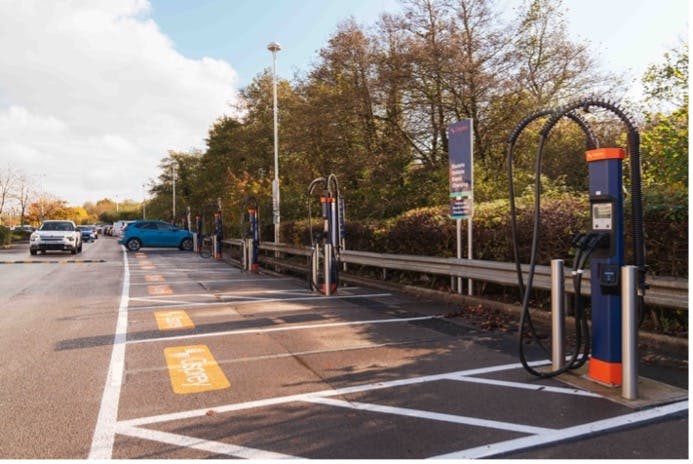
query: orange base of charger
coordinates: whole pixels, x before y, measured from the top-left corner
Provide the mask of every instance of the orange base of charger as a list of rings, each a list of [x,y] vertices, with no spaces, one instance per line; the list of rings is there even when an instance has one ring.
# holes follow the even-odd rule
[[[588,369],[588,377],[593,380],[605,384],[617,386],[622,385],[622,363],[607,362],[594,358],[590,358]]]

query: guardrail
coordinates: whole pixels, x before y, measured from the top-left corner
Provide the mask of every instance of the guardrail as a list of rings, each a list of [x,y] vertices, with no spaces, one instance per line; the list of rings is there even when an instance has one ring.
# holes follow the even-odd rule
[[[412,255],[402,255],[346,250],[341,253],[341,259],[343,263],[386,269],[417,272],[427,274],[444,275],[517,287],[517,278],[515,263],[510,263],[481,260],[473,260]],[[645,300],[646,304],[655,305],[677,309],[688,309],[688,279],[648,276],[647,281],[649,288],[646,293]],[[310,247],[296,247],[284,244],[271,242],[260,242],[259,250],[283,253],[289,255],[310,257],[311,252]],[[537,266],[534,281],[535,288],[546,290],[550,290],[550,266]],[[590,274],[587,270],[583,275],[582,294],[590,295]],[[288,263],[283,263],[275,259],[272,264],[303,271],[304,266]],[[570,272],[566,268],[566,292],[574,293]],[[242,246],[242,239],[224,240],[225,244],[232,246]],[[526,279],[529,266],[524,264],[521,268]]]

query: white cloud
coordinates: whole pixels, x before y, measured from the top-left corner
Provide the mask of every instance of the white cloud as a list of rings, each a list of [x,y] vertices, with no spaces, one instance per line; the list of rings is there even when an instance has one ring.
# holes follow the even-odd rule
[[[193,147],[203,148],[208,129],[216,118],[231,111],[227,104],[235,99],[236,73],[228,63],[210,58],[191,60],[177,52],[172,43],[149,17],[150,5],[144,0],[95,1],[27,0],[16,2],[0,0],[0,15],[3,19],[0,29],[0,165],[16,166],[29,174],[43,175],[43,188],[75,205],[105,197],[140,198],[142,184],[149,178],[158,176],[158,163],[168,150],[186,150]]]

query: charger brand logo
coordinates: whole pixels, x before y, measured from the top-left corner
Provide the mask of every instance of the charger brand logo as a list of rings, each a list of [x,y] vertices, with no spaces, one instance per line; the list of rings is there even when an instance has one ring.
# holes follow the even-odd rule
[[[197,393],[207,391],[228,388],[230,384],[206,345],[172,347],[164,349],[165,356],[174,393],[181,394]]]
[[[185,311],[179,310],[172,311],[158,311],[154,313],[159,330],[176,330],[180,329],[195,328],[194,324]]]

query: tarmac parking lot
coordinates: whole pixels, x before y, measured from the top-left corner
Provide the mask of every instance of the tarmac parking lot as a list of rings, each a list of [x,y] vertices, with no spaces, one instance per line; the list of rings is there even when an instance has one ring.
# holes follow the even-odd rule
[[[127,326],[122,343],[116,343],[104,402],[120,406],[96,426],[110,432],[94,442],[91,456],[120,458],[229,457],[262,458],[475,458],[519,455],[540,456],[548,450],[560,457],[670,457],[687,455],[687,399],[639,411],[554,380],[537,381],[527,375],[497,337],[446,321],[435,303],[365,288],[347,287],[330,297],[312,294],[299,279],[243,273],[225,263],[160,249],[125,255],[127,260],[119,325]],[[598,450],[573,446],[576,440],[591,440],[640,423],[667,428],[667,439],[677,442],[665,450],[653,436],[649,445],[638,440],[630,445],[627,433],[614,442],[622,445]],[[115,375],[121,365],[124,372],[119,382]]]

